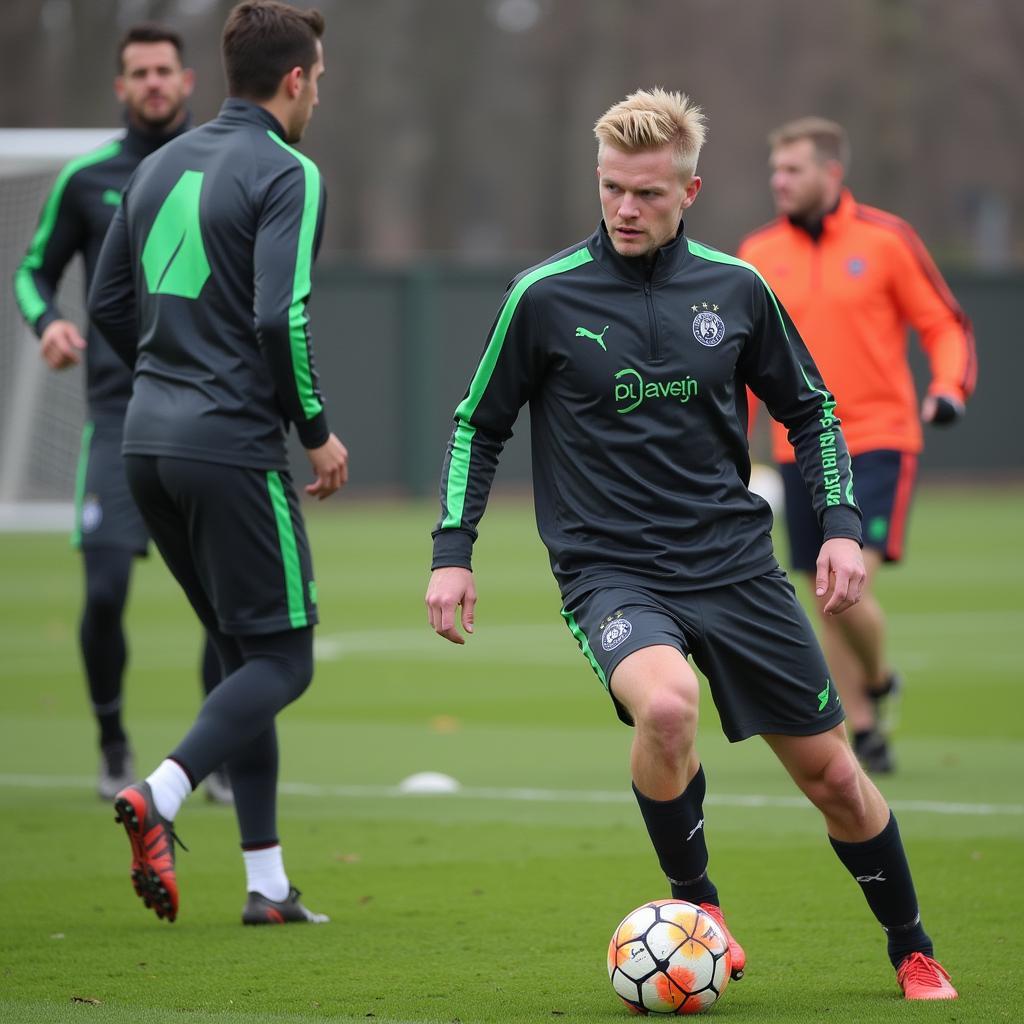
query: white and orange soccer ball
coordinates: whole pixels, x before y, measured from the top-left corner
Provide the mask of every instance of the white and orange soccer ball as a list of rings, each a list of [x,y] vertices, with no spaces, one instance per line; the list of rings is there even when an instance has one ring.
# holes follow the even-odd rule
[[[700,1012],[712,1006],[725,991],[731,972],[731,958],[725,934],[716,922],[696,905],[680,900],[661,900],[647,903],[628,914],[615,930],[608,949],[608,972],[614,991],[633,1013],[687,1014]]]

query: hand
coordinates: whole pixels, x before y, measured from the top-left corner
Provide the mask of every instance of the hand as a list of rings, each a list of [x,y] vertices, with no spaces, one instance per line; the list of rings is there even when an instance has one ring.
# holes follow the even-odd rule
[[[923,399],[921,414],[923,421],[936,426],[949,426],[962,418],[965,412],[965,406],[962,401],[952,396],[940,394],[929,394]]]
[[[823,608],[825,614],[833,615],[841,613],[859,601],[865,584],[866,572],[860,547],[856,541],[848,538],[832,538],[823,543],[817,560],[815,590],[819,598],[825,597],[831,587],[831,593]]]
[[[455,607],[462,605],[462,624],[467,633],[472,634],[474,629],[474,611],[477,598],[472,571],[461,567],[441,567],[432,572],[425,598],[428,611],[428,624],[439,634],[453,643],[461,645],[466,642],[455,625]]]
[[[59,370],[81,363],[81,353],[86,347],[86,342],[72,322],[65,320],[53,320],[45,329],[41,337],[41,355],[51,369]]]
[[[346,483],[348,478],[348,452],[346,446],[331,432],[327,442],[318,448],[308,449],[306,453],[312,465],[317,478],[315,482],[305,487],[306,493],[316,497],[320,500],[324,500]]]

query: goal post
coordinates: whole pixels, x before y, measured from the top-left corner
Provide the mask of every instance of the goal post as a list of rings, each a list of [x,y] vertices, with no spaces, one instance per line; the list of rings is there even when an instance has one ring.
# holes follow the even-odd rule
[[[40,357],[38,340],[24,323],[14,297],[13,279],[36,230],[43,205],[61,168],[69,161],[118,135],[118,128],[93,129],[0,129],[0,530],[72,529],[73,496],[81,433],[85,417],[84,371],[81,365],[57,372],[50,370]],[[65,272],[56,296],[63,315],[76,323],[85,334],[84,272],[81,257],[77,255]]]

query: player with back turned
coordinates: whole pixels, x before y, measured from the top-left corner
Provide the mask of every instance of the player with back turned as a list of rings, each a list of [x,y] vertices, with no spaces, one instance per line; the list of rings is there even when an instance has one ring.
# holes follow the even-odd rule
[[[864,572],[848,454],[832,398],[783,307],[753,267],[685,236],[681,219],[702,188],[695,170],[705,131],[702,112],[680,93],[637,92],[606,112],[595,125],[602,222],[593,234],[513,280],[455,420],[442,471],[441,506],[426,601],[432,628],[453,643],[463,643],[455,615],[471,630],[476,597],[471,554],[500,453],[523,404],[530,403],[536,520],[562,594],[563,617],[624,722],[636,726],[630,759],[634,794],[673,896],[700,906],[725,928],[717,887],[709,877],[704,805],[706,779],[696,747],[699,687],[688,656],[705,672],[728,740],[761,735],[823,818],[833,850],[860,886],[871,911],[887,933],[889,957],[907,999],[955,998],[925,931],[897,823],[881,794],[857,763],[844,734],[843,712],[813,631],[773,553],[768,504],[748,490],[747,385],[788,428],[824,537],[817,559],[817,591],[831,614],[843,614],[857,602]],[[727,931],[734,978],[746,970],[746,952]]]
[[[128,126],[123,136],[70,162],[62,169],[42,209],[38,227],[14,279],[15,298],[23,317],[40,338],[40,352],[49,367],[57,372],[85,360],[87,419],[83,433],[75,500],[74,545],[81,550],[85,580],[84,602],[78,639],[93,711],[99,731],[100,762],[96,791],[106,800],[134,778],[132,749],[123,724],[122,692],[128,653],[123,621],[134,557],[146,555],[149,536],[129,491],[120,452],[125,411],[131,388],[131,374],[92,323],[83,339],[74,323],[63,316],[55,300],[59,282],[76,252],[84,257],[86,288],[91,282],[101,245],[127,181],[141,160],[188,128],[186,102],[193,89],[193,71],[182,64],[182,39],[175,30],[155,22],[131,26],[117,43],[118,74],[113,83]],[[202,660],[202,681],[207,693],[221,677],[221,667],[208,640]],[[207,779],[207,794],[220,803],[231,803],[230,783],[220,768]]]
[[[180,904],[174,867],[173,822],[184,800],[218,763],[226,762],[234,789],[248,893],[241,920],[247,924],[324,921],[303,905],[285,870],[276,817],[278,749],[274,717],[308,687],[312,677],[317,598],[304,523],[288,468],[286,431],[293,424],[317,479],[304,490],[323,500],[347,480],[347,451],[328,426],[314,364],[306,311],[311,271],[322,230],[324,195],[317,166],[293,147],[301,138],[318,99],[317,82],[324,68],[321,14],[269,0],[236,4],[226,20],[222,45],[230,95],[216,118],[165,147],[134,174],[103,246],[90,295],[89,311],[117,353],[135,370],[123,446],[129,485],[158,548],[214,642],[227,671],[184,738],[145,780],[121,790],[113,804],[132,846],[132,877],[136,892],[160,916],[174,921]]]
[[[836,397],[852,459],[858,499],[864,515],[867,581],[861,602],[842,617],[821,616],[823,646],[846,710],[856,753],[869,772],[888,773],[896,767],[881,712],[887,699],[896,696],[901,682],[887,654],[885,614],[873,591],[879,567],[902,560],[919,451],[924,447],[921,423],[949,426],[962,417],[977,376],[972,328],[915,231],[899,217],[857,202],[843,183],[850,147],[842,125],[816,116],[790,121],[771,134],[770,182],[779,218],[745,238],[738,253],[760,270],[787,307]],[[773,423],[773,454],[781,466],[785,495],[785,513],[792,567],[813,581],[820,531],[783,425]],[[919,411],[908,359],[907,327],[915,328],[930,362],[931,381]]]

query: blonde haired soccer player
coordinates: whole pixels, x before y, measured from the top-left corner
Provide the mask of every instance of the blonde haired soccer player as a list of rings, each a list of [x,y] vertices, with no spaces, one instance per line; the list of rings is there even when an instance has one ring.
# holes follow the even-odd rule
[[[841,708],[814,633],[772,551],[770,510],[748,487],[746,386],[788,427],[825,536],[818,559],[817,588],[829,613],[840,614],[857,603],[864,578],[860,520],[851,485],[848,454],[831,397],[785,311],[752,267],[685,236],[681,218],[701,190],[695,164],[704,138],[704,115],[683,94],[654,90],[635,93],[599,118],[597,179],[603,220],[591,236],[518,275],[509,288],[455,420],[441,470],[441,504],[426,602],[430,626],[453,644],[465,643],[455,617],[472,633],[476,597],[471,554],[501,450],[524,403],[531,406],[536,520],[562,594],[563,617],[623,721],[636,727],[630,761],[635,796],[674,896],[700,905],[725,927],[717,890],[709,877],[704,828],[705,777],[696,748],[699,687],[688,656],[705,672],[728,739],[761,735],[823,816],[832,844],[888,933],[889,954],[907,998],[953,998],[955,991],[932,956],[895,818],[847,745]],[[742,976],[747,954],[730,935],[733,976]]]

